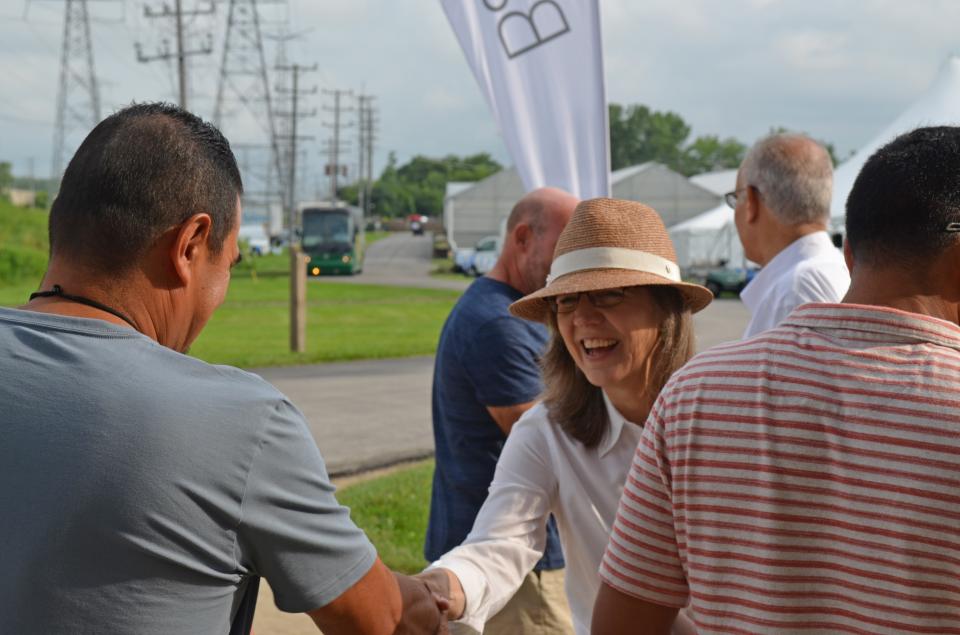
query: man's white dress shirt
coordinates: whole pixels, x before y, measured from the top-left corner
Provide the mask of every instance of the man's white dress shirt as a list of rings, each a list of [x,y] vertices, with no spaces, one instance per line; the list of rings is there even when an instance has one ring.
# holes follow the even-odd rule
[[[797,239],[768,262],[742,291],[740,297],[751,313],[751,318],[743,337],[747,338],[777,326],[796,306],[811,302],[839,302],[846,293],[850,283],[850,277],[841,251],[834,246],[826,231],[818,231]]]
[[[617,509],[624,482],[642,433],[642,426],[627,422],[604,395],[610,422],[607,434],[598,446],[588,449],[549,420],[547,410],[541,403],[528,410],[514,426],[502,451],[488,495],[465,542],[430,565],[452,570],[460,580],[466,597],[465,614],[458,623],[481,632],[485,621],[497,613],[514,594],[543,553],[545,541],[545,523],[550,512],[556,517],[566,563],[565,587],[577,635],[589,634],[593,606],[600,582],[598,571]]]

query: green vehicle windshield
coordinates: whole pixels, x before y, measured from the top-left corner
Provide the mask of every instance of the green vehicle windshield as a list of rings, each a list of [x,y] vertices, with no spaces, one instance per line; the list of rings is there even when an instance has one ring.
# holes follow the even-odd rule
[[[303,212],[303,226],[302,245],[305,251],[310,251],[338,246],[353,244],[353,235],[350,216],[348,210],[318,210],[308,209]]]

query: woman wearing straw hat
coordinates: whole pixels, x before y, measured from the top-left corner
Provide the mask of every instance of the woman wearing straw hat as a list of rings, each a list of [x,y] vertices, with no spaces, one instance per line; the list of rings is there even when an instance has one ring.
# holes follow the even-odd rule
[[[599,587],[598,571],[626,477],[649,410],[665,381],[693,354],[692,314],[708,305],[713,295],[702,286],[681,282],[673,246],[659,216],[647,206],[632,201],[595,199],[581,202],[558,241],[546,287],[515,302],[509,309],[517,316],[550,324],[551,338],[542,363],[545,388],[542,402],[527,412],[514,426],[503,450],[487,498],[465,543],[444,555],[421,575],[451,599],[450,616],[477,630],[506,603],[541,556],[544,547],[546,519],[551,512],[556,517],[566,561],[566,590],[577,634],[588,634],[594,600]],[[517,633],[538,632],[534,626],[518,625]]]

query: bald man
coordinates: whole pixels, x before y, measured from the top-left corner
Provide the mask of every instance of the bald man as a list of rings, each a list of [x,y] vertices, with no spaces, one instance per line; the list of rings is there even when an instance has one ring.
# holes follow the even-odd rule
[[[533,405],[542,389],[538,361],[548,339],[544,326],[510,316],[508,308],[512,302],[544,286],[558,238],[579,199],[558,189],[544,188],[529,193],[516,204],[509,217],[501,255],[493,269],[470,286],[453,309],[442,330],[436,356],[433,387],[432,410],[436,460],[425,557],[432,562],[465,540],[487,495],[501,449],[515,421]],[[563,589],[563,558],[553,520],[548,525],[546,554],[508,605],[488,622],[483,633],[538,634],[574,633]]]
[[[751,312],[751,320],[744,334],[746,338],[775,327],[797,306],[811,302],[838,302],[846,292],[851,281],[842,254],[833,244],[827,230],[832,192],[832,162],[826,150],[819,144],[806,136],[794,134],[776,134],[764,138],[751,148],[738,171],[736,189],[726,195],[726,202],[735,210],[734,219],[746,257],[763,267],[741,294],[741,299]]]

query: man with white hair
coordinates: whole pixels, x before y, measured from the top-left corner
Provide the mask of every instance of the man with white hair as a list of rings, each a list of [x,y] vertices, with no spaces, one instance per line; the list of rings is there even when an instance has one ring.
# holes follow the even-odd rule
[[[838,302],[848,290],[850,279],[842,254],[833,244],[827,230],[832,192],[832,162],[826,150],[819,144],[806,136],[795,134],[775,134],[762,139],[753,146],[743,161],[738,172],[735,190],[725,195],[725,200],[735,211],[734,220],[747,258],[761,265],[762,269],[741,293],[741,299],[753,315],[744,334],[746,338],[775,327],[797,306],[809,302]]]

